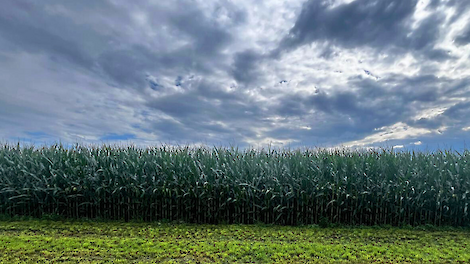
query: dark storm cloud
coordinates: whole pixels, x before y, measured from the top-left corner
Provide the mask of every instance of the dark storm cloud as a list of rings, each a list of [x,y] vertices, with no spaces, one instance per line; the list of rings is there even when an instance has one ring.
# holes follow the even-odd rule
[[[459,131],[468,126],[469,104],[461,99],[470,97],[470,79],[465,76],[467,63],[455,60],[456,66],[438,62],[452,57],[440,42],[446,32],[456,32],[455,41],[464,50],[470,41],[470,26],[459,32],[445,28],[461,18],[469,4],[467,0],[431,1],[427,8],[431,15],[412,26],[418,0],[356,0],[346,4],[330,5],[336,1],[309,0],[295,4],[225,0],[215,1],[189,0],[128,2],[124,0],[94,1],[58,1],[6,0],[0,10],[0,119],[6,126],[0,126],[0,137],[23,131],[20,136],[42,138],[74,137],[86,140],[104,140],[135,139],[147,143],[154,141],[190,143],[208,142],[233,143],[240,146],[273,139],[300,145],[335,144],[363,139],[375,133],[376,129],[402,123],[419,128],[436,129],[445,125]],[[288,54],[295,49],[313,43],[322,59],[317,60],[309,54]],[[443,103],[450,107],[439,115],[414,119],[423,110],[442,107]],[[394,61],[398,55],[413,54],[413,60]],[[444,15],[450,6],[456,10],[448,22]],[[356,57],[355,50],[362,55],[364,51],[371,51],[370,58]],[[279,15],[271,14],[273,8],[284,9]],[[374,62],[379,53],[388,57]],[[313,85],[328,88],[311,91]],[[361,59],[366,61],[360,67],[354,63]],[[273,21],[261,21],[267,16]]]
[[[85,68],[92,66],[93,63],[91,58],[84,52],[81,49],[75,42],[64,39],[60,36],[54,34],[33,25],[27,25],[20,23],[16,23],[10,19],[0,17],[0,31],[5,39],[13,43],[21,45],[21,47],[15,45],[14,49],[22,50],[30,52],[43,52],[55,57],[60,58]]]
[[[470,43],[470,23],[466,28],[455,40],[455,42],[459,45],[466,45]]]
[[[457,79],[453,80],[448,80],[449,84],[447,92],[448,95],[452,95],[455,98],[463,98],[470,97],[470,78],[466,77],[466,78]]]
[[[162,85],[153,81],[148,82],[146,78],[148,74],[154,74],[158,76],[170,76],[175,75],[175,79],[182,74],[193,73],[210,74],[217,63],[213,62],[208,56],[206,61],[202,55],[189,50],[193,48],[184,48],[166,53],[159,53],[141,45],[134,45],[124,49],[116,49],[103,52],[97,59],[97,64],[101,71],[111,78],[115,83],[115,85],[128,85],[134,87],[143,87],[148,83],[153,88],[163,87]]]
[[[144,47],[140,46],[136,46],[125,50],[114,50],[106,51],[99,56],[97,60],[99,67],[110,77],[119,84],[124,85],[142,85],[145,81],[145,71],[154,71],[157,65],[153,59],[157,57],[156,55]]]
[[[380,115],[387,113],[394,115],[406,106],[413,102],[432,102],[438,99],[438,95],[436,88],[436,82],[437,78],[433,76],[422,76],[411,78],[400,76],[396,76],[382,79],[378,81],[363,78],[359,76],[350,80],[348,84],[352,91],[333,91],[329,93],[320,90],[313,95],[307,96],[295,95],[291,97],[291,101],[282,105],[282,114],[287,115],[291,115],[291,111],[285,105],[295,106],[292,112],[296,115],[299,114],[299,104],[307,111],[313,108],[319,111],[329,114],[336,114],[354,116],[363,118],[365,123],[372,116],[377,116],[376,120],[381,120],[383,116]],[[384,107],[381,109],[375,109],[375,107]],[[399,87],[393,90],[393,86]],[[387,119],[386,122],[391,122]]]
[[[274,56],[283,51],[294,49],[300,46],[314,42],[325,42],[342,47],[349,48],[362,47],[366,46],[375,48],[378,52],[391,51],[397,52],[409,50],[419,51],[426,57],[437,60],[449,58],[447,51],[432,48],[439,36],[439,27],[442,23],[444,17],[438,14],[432,15],[420,23],[417,29],[411,30],[411,16],[415,11],[417,0],[402,1],[398,0],[359,0],[333,7],[329,1],[309,0],[304,5],[301,12],[289,34],[282,40],[278,49],[272,52]]]
[[[425,50],[431,58],[442,53],[444,57],[446,56],[443,50],[434,50],[433,46],[439,38],[439,25],[443,24],[444,20],[444,17],[439,15],[432,15],[422,21],[421,21],[417,29],[413,31],[409,32],[410,36],[408,37],[402,36],[401,42],[396,43],[396,45],[402,45],[405,47],[407,46],[414,50]],[[401,34],[407,33],[406,31]]]
[[[248,98],[242,94],[242,91],[228,92],[224,91],[221,87],[211,83],[203,81],[202,83],[195,85],[196,87],[186,90],[185,92],[162,96],[149,101],[148,104],[151,108],[159,110],[180,120],[196,122],[216,120],[229,120],[233,123],[246,117],[262,116],[262,110]]]
[[[441,0],[431,0],[429,3],[428,7],[431,8],[435,8],[439,6],[441,3],[442,5]]]
[[[310,95],[294,94],[280,99],[274,111],[281,116],[289,118],[299,117],[310,124],[311,130],[305,130],[290,128],[275,129],[270,131],[269,135],[283,134],[291,137],[295,136],[303,141],[316,137],[331,140],[336,137],[346,140],[357,140],[373,133],[376,128],[393,125],[398,122],[404,122],[412,126],[434,129],[444,125],[452,125],[459,129],[463,127],[470,110],[468,103],[462,103],[450,108],[437,118],[414,120],[410,117],[417,115],[420,111],[440,104],[440,100],[461,97],[461,93],[470,91],[470,79],[456,80],[437,77],[433,75],[427,75],[411,77],[400,75],[392,75],[377,81],[360,77],[350,79],[348,86],[352,91],[340,91],[330,90],[328,93],[320,89],[314,94]],[[321,120],[329,120],[322,124]],[[460,124],[458,120],[465,120]],[[310,114],[313,109],[315,114]]]
[[[2,50],[22,52],[23,51],[44,54],[55,60],[64,61],[71,63],[83,68],[88,68],[92,66],[93,62],[90,55],[79,40],[93,38],[88,33],[81,30],[77,30],[76,26],[68,20],[61,17],[50,18],[42,6],[30,1],[7,1],[2,4],[0,11],[0,46]]]
[[[170,128],[175,130],[176,133],[177,128],[187,127],[178,131],[179,138],[190,138],[196,141],[210,140],[212,138],[227,142],[237,142],[241,145],[244,137],[250,137],[254,136],[254,132],[250,129],[259,126],[263,118],[266,114],[259,106],[248,97],[244,95],[242,90],[231,92],[224,91],[220,86],[203,80],[201,83],[194,85],[190,88],[183,86],[187,90],[183,93],[178,93],[169,95],[165,95],[148,101],[147,106],[154,111],[161,112],[174,118],[174,121],[154,122],[152,128],[156,129],[164,136],[170,138],[175,138],[175,133],[169,133],[165,126],[170,124]],[[208,133],[215,134],[209,138]]]
[[[245,51],[234,54],[234,61],[232,65],[232,70],[231,72],[234,78],[238,83],[247,85],[257,80],[261,73],[258,68],[258,64],[262,58],[262,56],[254,51],[250,50]]]
[[[115,86],[131,86],[136,88],[145,85],[146,72],[166,74],[187,71],[207,73],[220,66],[223,59],[220,51],[232,42],[232,37],[228,29],[220,27],[202,12],[197,5],[188,1],[178,1],[171,5],[153,6],[143,3],[128,6],[116,5],[106,1],[86,1],[74,2],[52,1],[46,4],[32,1],[6,1],[0,10],[0,47],[14,51],[24,51],[43,54],[56,61],[65,61],[84,70],[104,75],[111,79]],[[155,48],[133,43],[129,39],[138,27],[132,20],[130,10],[136,9],[149,13],[151,26],[158,28],[163,24],[169,27],[175,36],[189,40],[188,44],[177,49],[169,50],[170,45],[162,43],[164,49]],[[155,36],[162,42],[167,41],[159,36]],[[110,20],[113,24],[101,23]]]
[[[454,0],[444,1],[442,0],[438,3],[444,6],[449,7],[453,7],[455,12],[454,13],[450,19],[450,22],[454,22],[458,19],[464,14],[470,10],[470,2],[466,0]]]
[[[156,120],[158,121],[153,121],[148,125],[144,127],[149,130],[147,131],[158,135],[161,140],[170,140],[187,139],[189,134],[193,132],[190,127],[184,125],[174,121],[168,120]]]
[[[172,15],[169,20],[172,26],[182,33],[191,37],[194,41],[193,48],[204,56],[214,56],[224,47],[230,42],[232,38],[229,32],[207,19],[207,17],[198,9],[189,7],[178,10],[179,12]]]
[[[186,140],[190,143],[207,139],[207,133],[216,133],[221,140],[231,140],[236,143],[242,141],[242,136],[252,134],[241,127],[230,125],[231,120],[251,119],[259,109],[250,105],[242,95],[227,93],[220,87],[207,82],[192,90],[185,86],[194,75],[212,77],[215,71],[223,71],[229,74],[231,54],[224,51],[233,41],[232,28],[244,24],[247,18],[244,10],[228,1],[216,4],[214,10],[208,12],[207,7],[190,0],[179,0],[172,2],[141,2],[132,5],[125,1],[74,1],[70,2],[56,1],[41,2],[33,1],[6,1],[0,10],[0,59],[5,53],[14,54],[32,54],[44,57],[44,68],[52,66],[84,73],[98,82],[120,89],[137,88],[136,97],[143,96],[146,101],[143,106],[133,105],[136,109],[150,105],[150,110],[163,112],[171,117],[149,120],[149,124],[142,126],[139,121],[133,127],[147,133],[155,132],[163,139],[177,139]],[[35,110],[13,104],[8,104],[0,100],[1,119],[13,110],[22,121],[15,123],[8,123],[12,127],[17,126],[32,116]],[[187,89],[181,94],[169,95],[154,100],[147,98],[142,89],[150,85],[158,92],[172,86]],[[216,19],[222,15],[231,19],[222,26]],[[14,72],[22,78],[31,78],[31,84],[36,81],[25,72]],[[144,25],[137,23],[134,15],[142,16]],[[52,117],[49,111],[40,114],[45,120]],[[4,99],[12,98],[16,95],[6,94],[0,91]],[[48,87],[38,87],[46,93],[55,89]],[[163,82],[160,80],[173,78],[174,82]],[[96,131],[102,139],[102,130]],[[5,58],[16,62],[10,55]],[[115,135],[127,135],[121,132]],[[79,126],[71,129],[80,130]],[[57,86],[65,85],[59,82]]]
[[[296,46],[319,40],[329,40],[338,44],[351,47],[366,45],[383,46],[396,41],[403,33],[406,28],[406,24],[407,20],[414,11],[417,2],[416,0],[406,1],[393,1],[359,0],[346,4],[331,8],[329,2],[312,0],[305,3],[301,12],[289,34],[283,41],[282,46],[287,48]]]
[[[470,112],[470,102],[463,102],[455,105],[447,109],[442,115],[455,120],[459,122],[463,121],[467,121],[467,117],[469,116]]]
[[[470,126],[470,123],[467,118],[470,114],[469,102],[460,102],[448,108],[442,113],[432,117],[424,117],[417,120],[407,119],[406,122],[410,125],[416,127],[431,129],[436,129],[443,126],[451,127],[456,130],[460,130],[466,126]],[[447,79],[445,78],[437,79],[433,82],[436,87],[442,86],[444,88],[440,90],[438,96],[444,99],[461,99],[469,96],[470,90],[470,79],[469,77],[461,79]],[[416,87],[420,87],[419,83]],[[430,83],[431,87],[434,84]],[[439,90],[437,87],[435,90]]]

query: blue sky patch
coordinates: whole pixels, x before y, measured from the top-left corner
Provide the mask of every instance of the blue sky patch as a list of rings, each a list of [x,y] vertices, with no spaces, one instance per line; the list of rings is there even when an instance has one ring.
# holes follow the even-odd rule
[[[104,136],[99,139],[102,141],[124,141],[134,139],[137,137],[133,134],[117,134],[111,133],[111,134]]]

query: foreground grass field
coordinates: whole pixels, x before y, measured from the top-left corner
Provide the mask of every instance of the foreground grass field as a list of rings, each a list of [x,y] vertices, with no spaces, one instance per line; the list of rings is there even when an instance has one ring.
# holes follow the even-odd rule
[[[0,263],[110,263],[248,263],[303,263],[307,262],[330,263],[464,263],[470,262],[470,229],[452,228],[447,229],[354,227],[322,228],[315,226],[293,227],[257,225],[212,225],[110,222],[30,220],[26,221],[0,221]]]

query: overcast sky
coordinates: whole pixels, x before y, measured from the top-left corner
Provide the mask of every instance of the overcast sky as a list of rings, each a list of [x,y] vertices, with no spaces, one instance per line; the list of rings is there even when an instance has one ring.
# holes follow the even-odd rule
[[[470,1],[462,0],[217,0],[128,1],[124,0],[39,1],[5,0],[0,9],[0,140],[6,142],[61,143],[132,143],[142,146],[165,144],[258,147],[270,145],[282,147],[356,147],[389,146],[424,149],[461,149],[470,139],[470,91]]]

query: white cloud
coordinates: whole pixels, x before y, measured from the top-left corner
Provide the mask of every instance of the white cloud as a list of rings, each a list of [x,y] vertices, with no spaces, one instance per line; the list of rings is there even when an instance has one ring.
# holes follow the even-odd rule
[[[344,145],[348,147],[363,146],[367,146],[375,143],[379,143],[388,141],[392,140],[413,138],[434,133],[435,134],[446,129],[442,128],[436,130],[432,130],[421,128],[417,128],[411,127],[401,122],[400,122],[390,126],[382,127],[377,129],[379,132],[368,136],[363,139],[344,143]]]
[[[470,13],[457,15],[459,10],[441,3],[435,10],[429,7],[430,0],[419,1],[415,9],[409,1],[384,20],[375,19],[376,10],[366,15],[371,6],[363,5],[361,0],[338,0],[316,17],[321,23],[309,23],[308,16],[301,19],[300,15],[319,10],[307,10],[309,5],[315,7],[316,0],[274,1],[233,0],[211,1],[144,1],[134,4],[121,0],[113,0],[81,5],[71,2],[57,2],[44,5],[32,2],[26,4],[28,12],[16,5],[5,4],[0,12],[0,68],[0,139],[27,138],[37,131],[40,139],[95,143],[108,134],[136,136],[132,141],[139,145],[152,145],[165,141],[192,144],[213,143],[246,145],[309,146],[319,142],[329,147],[338,145],[366,147],[383,142],[391,142],[396,147],[429,143],[422,138],[431,139],[470,130],[468,115],[463,104],[470,94],[470,45],[457,45],[454,41],[466,28]],[[342,16],[353,21],[374,22],[371,31],[357,30],[365,23],[347,24],[337,29],[334,8],[343,7]],[[283,42],[294,27],[306,32],[305,39],[282,51]],[[318,24],[333,30],[312,38],[309,32],[319,33]],[[373,35],[383,38],[363,41]],[[402,18],[400,11],[406,18],[409,11],[413,19]],[[396,35],[380,34],[388,30]]]

